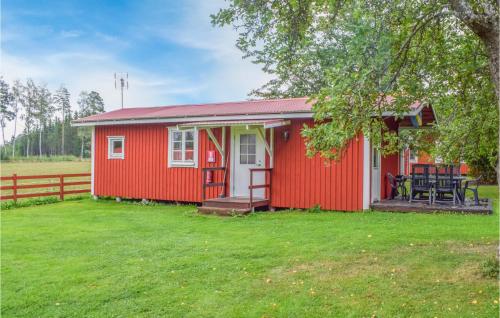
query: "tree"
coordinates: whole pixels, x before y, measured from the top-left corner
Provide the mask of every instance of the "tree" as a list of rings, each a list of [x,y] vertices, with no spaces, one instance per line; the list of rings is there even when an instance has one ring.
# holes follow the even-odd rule
[[[92,91],[89,93],[85,91],[82,91],[77,102],[79,107],[78,117],[80,118],[85,117],[104,112],[104,102],[102,98],[98,92]],[[88,140],[91,133],[89,129],[85,127],[83,127],[78,130],[78,134],[81,139],[80,157],[83,158],[84,154],[84,145],[86,140]]]
[[[14,125],[12,139],[12,157],[15,157],[16,142],[17,138],[16,139],[17,129],[17,120],[20,114],[21,108],[23,104],[24,93],[23,92],[24,88],[20,81],[16,80],[12,86],[12,97],[13,95],[12,111],[14,114]]]
[[[23,104],[25,112],[24,111],[23,117],[25,126],[24,130],[26,137],[26,157],[30,156],[30,140],[31,142],[30,136],[35,124],[35,108],[38,101],[38,88],[32,79],[28,79],[24,91],[24,96],[21,101]]]
[[[342,151],[350,139],[362,132],[387,154],[396,151],[406,143],[398,134],[389,130],[382,116],[383,111],[393,111],[399,116],[406,111],[409,104],[417,100],[431,102],[438,113],[438,139],[436,152],[450,162],[465,158],[469,161],[484,154],[492,166],[497,165],[498,121],[497,99],[499,95],[498,72],[498,6],[495,1],[440,0],[421,2],[405,0],[393,1],[241,1],[233,0],[228,7],[211,16],[213,23],[220,26],[231,24],[240,31],[237,46],[253,61],[263,65],[263,70],[275,78],[252,94],[259,96],[272,97],[295,96],[309,96],[314,100],[315,126],[303,128],[309,155],[319,153],[326,158],[337,159]],[[485,148],[480,151],[465,147],[465,143]],[[419,134],[415,137],[426,143],[425,134]],[[395,102],[387,103],[389,95],[396,97]]]
[[[39,156],[42,157],[42,135],[48,123],[51,119],[53,115],[54,109],[51,98],[51,94],[49,90],[44,86],[37,87],[36,101],[33,114],[36,121],[39,139],[38,141],[39,151]]]
[[[68,119],[71,115],[70,94],[68,90],[62,85],[61,85],[59,89],[55,92],[54,99],[55,106],[57,111],[61,111],[61,155],[65,155],[65,127]]]
[[[13,97],[9,89],[9,85],[0,77],[0,124],[2,131],[2,142],[3,140],[2,148],[4,148],[6,144],[5,139],[5,129],[7,122],[11,121],[14,117],[14,112],[13,114],[12,107]]]

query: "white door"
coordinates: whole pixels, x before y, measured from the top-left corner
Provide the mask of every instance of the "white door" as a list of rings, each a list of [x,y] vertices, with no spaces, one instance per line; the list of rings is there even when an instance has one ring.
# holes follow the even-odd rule
[[[371,171],[372,179],[372,186],[371,184],[372,192],[372,202],[380,201],[381,183],[381,171],[380,167],[381,155],[379,150],[378,150],[374,147],[372,147],[372,154],[371,165],[372,173]]]
[[[258,134],[257,129],[247,129],[244,127],[232,127],[232,159],[231,172],[232,196],[248,197],[250,193],[248,187],[250,184],[250,168],[265,168],[265,148],[264,143]],[[254,172],[253,185],[265,184],[265,172]],[[254,189],[253,196],[257,198],[264,198],[264,189]]]

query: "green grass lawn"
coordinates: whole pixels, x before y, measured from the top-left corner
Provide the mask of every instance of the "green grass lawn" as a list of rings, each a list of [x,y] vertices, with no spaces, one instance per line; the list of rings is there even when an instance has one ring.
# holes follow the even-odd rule
[[[494,216],[474,215],[436,214],[297,212],[259,213],[237,218],[197,215],[193,206],[152,206],[85,199],[42,206],[15,209],[2,212],[2,287],[2,317],[373,317],[497,317],[499,308],[498,280],[481,275],[481,265],[496,254],[499,234],[498,205],[496,201]],[[497,187],[483,187],[482,195],[497,198]]]

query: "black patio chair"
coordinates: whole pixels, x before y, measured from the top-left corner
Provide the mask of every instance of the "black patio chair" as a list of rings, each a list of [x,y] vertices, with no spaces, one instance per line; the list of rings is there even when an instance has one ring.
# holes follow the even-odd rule
[[[469,180],[465,181],[465,184],[462,191],[462,197],[464,198],[464,202],[465,200],[466,190],[469,190],[473,192],[475,205],[478,206],[479,204],[478,189],[480,180],[482,176],[479,176],[478,178],[471,180]]]
[[[435,174],[434,197],[434,202],[448,202],[453,201],[454,206],[458,199],[460,202],[460,198],[458,193],[457,182],[455,178],[455,170],[453,166],[449,165],[443,165],[435,168]],[[453,198],[448,198],[446,194],[451,194]]]
[[[432,184],[429,172],[431,166],[427,164],[414,164],[412,166],[411,179],[410,196],[409,200],[410,204],[413,200],[417,200],[416,197],[418,194],[420,200],[428,200],[430,205],[432,202],[432,194],[433,184]],[[428,194],[428,198],[423,197],[424,194]]]
[[[405,183],[406,179],[407,180],[406,176],[402,175],[396,175],[395,178],[398,185],[398,192],[400,193],[402,201],[407,199],[407,189]]]
[[[391,188],[390,199],[392,200],[396,198],[399,195],[398,190],[398,183],[396,179],[391,173],[387,173],[387,179],[389,184]]]

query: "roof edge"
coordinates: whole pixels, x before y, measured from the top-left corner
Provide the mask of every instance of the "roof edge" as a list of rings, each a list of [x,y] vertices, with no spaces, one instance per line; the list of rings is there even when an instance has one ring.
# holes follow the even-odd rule
[[[94,121],[85,121],[81,122],[72,120],[71,125],[75,127],[103,126],[118,125],[143,124],[179,123],[198,121],[209,121],[232,120],[252,120],[275,119],[313,118],[313,112],[291,112],[289,113],[276,113],[240,115],[223,115],[201,116],[196,116],[155,118],[127,119],[104,120]]]

